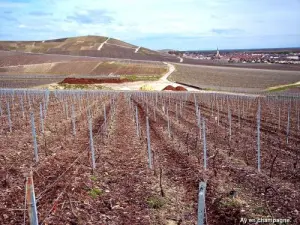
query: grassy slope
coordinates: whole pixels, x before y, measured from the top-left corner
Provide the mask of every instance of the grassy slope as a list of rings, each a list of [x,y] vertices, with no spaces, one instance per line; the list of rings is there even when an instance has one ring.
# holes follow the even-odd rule
[[[300,82],[297,82],[295,83],[283,85],[280,85],[272,87],[267,88],[266,91],[271,92],[285,91],[290,89],[300,87]]]

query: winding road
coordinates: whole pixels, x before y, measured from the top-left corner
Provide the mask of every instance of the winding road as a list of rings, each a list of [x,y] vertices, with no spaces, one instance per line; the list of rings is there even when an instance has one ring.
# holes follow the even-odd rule
[[[129,82],[118,84],[102,84],[105,86],[113,88],[115,90],[140,90],[140,87],[144,85],[150,85],[154,90],[159,91],[160,91],[166,87],[167,85],[178,86],[179,84],[169,81],[168,78],[176,69],[175,66],[169,63],[164,62],[168,67],[168,72],[161,77],[158,81],[143,81]],[[179,85],[184,87],[189,91],[199,91],[198,89],[189,87],[184,85]]]

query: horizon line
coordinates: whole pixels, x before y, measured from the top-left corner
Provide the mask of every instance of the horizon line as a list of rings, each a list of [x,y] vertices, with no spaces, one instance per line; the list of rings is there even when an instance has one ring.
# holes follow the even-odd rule
[[[217,48],[217,49],[206,49],[190,50],[179,50],[171,49],[171,51],[184,52],[195,52],[208,51],[206,52],[213,51],[218,51],[216,50],[218,49],[220,51],[233,51],[252,50],[259,50],[278,49],[299,49],[300,51],[300,46],[284,47],[277,47],[257,48],[235,48],[223,49],[219,49],[217,45]],[[1,40],[0,38],[0,42],[39,42],[55,40],[60,39],[64,39],[75,38],[92,36],[93,37],[101,37],[108,38],[109,36],[94,35],[88,34],[90,35],[83,35],[73,36],[65,37],[67,36],[57,38],[53,38],[41,40],[17,40]],[[150,47],[142,46],[144,47],[153,50],[157,51],[168,50],[168,48],[160,49],[148,48]],[[111,38],[127,43],[135,45],[135,44],[130,42],[119,39],[118,38],[110,37]]]
[[[218,49],[220,51],[226,51],[231,50],[229,51],[240,50],[238,51],[245,50],[258,50],[279,49],[277,50],[282,49],[299,49],[300,51],[300,46],[296,47],[275,47],[259,48],[238,48],[222,49]],[[198,50],[171,50],[174,51],[184,52],[201,51],[217,51],[217,49],[210,49],[204,50],[205,49],[202,49]]]

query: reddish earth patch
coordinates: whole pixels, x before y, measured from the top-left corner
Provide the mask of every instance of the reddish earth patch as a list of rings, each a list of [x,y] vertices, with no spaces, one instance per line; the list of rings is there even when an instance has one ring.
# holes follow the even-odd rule
[[[187,89],[182,86],[178,86],[174,89],[177,91],[187,91]]]
[[[93,84],[110,83],[118,83],[131,82],[127,79],[114,78],[98,79],[80,78],[79,78],[66,78],[60,83],[63,84]]]
[[[163,90],[163,91],[168,90],[174,91],[176,89],[171,85],[166,86]]]
[[[168,90],[169,92],[169,90],[172,91],[187,91],[187,89],[181,86],[177,86],[176,88],[171,85],[166,86],[163,90],[164,91]]]

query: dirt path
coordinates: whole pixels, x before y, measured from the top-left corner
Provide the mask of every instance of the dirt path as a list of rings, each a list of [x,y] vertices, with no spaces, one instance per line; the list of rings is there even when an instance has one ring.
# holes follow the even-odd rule
[[[168,67],[168,71],[165,75],[161,77],[159,81],[164,82],[170,82],[166,79],[175,71],[175,67],[171,64],[166,63]]]
[[[109,207],[105,207],[99,210],[105,215],[101,225],[105,222],[109,224],[156,224],[151,217],[151,208],[148,203],[149,197],[157,195],[154,189],[153,180],[154,182],[153,174],[148,168],[146,147],[137,136],[133,119],[132,113],[124,98],[124,95],[118,97],[116,105],[115,117],[108,131],[108,138],[107,145],[104,146],[100,143],[96,141],[95,145],[99,148],[100,159],[102,166],[96,171],[97,177],[101,182],[101,186],[106,188],[106,192],[102,199],[104,204],[109,204]]]
[[[107,40],[100,44],[100,45],[97,50],[100,51],[102,49],[103,45],[107,43],[107,41],[111,38],[109,37],[106,39]]]
[[[157,81],[145,81],[127,82],[120,84],[115,84],[103,83],[104,86],[112,88],[114,90],[124,90],[133,91],[140,90],[140,88],[144,85],[149,85],[156,91],[160,91],[164,89],[165,87],[169,85],[174,86],[182,86],[187,89],[187,90],[192,92],[211,93],[218,93],[234,95],[253,96],[257,96],[259,95],[241,93],[237,93],[221,91],[211,91],[201,90],[184,85],[180,84],[180,85],[174,82],[168,80],[168,78],[172,73],[176,71],[176,69],[174,65],[169,63],[164,62],[168,67],[168,72],[164,75]]]
[[[174,87],[178,86],[179,84],[172,82],[167,79],[176,69],[173,64],[167,63],[163,63],[166,64],[168,67],[168,72],[164,75],[157,81],[142,81],[130,82],[119,84],[107,84],[105,83],[102,85],[113,88],[115,90],[140,90],[140,88],[144,85],[150,85],[155,90],[160,91],[164,88],[169,85],[176,86]],[[184,85],[180,85],[180,86],[186,87],[185,88],[189,91],[194,91],[199,92],[199,90],[198,89],[189,87]]]

